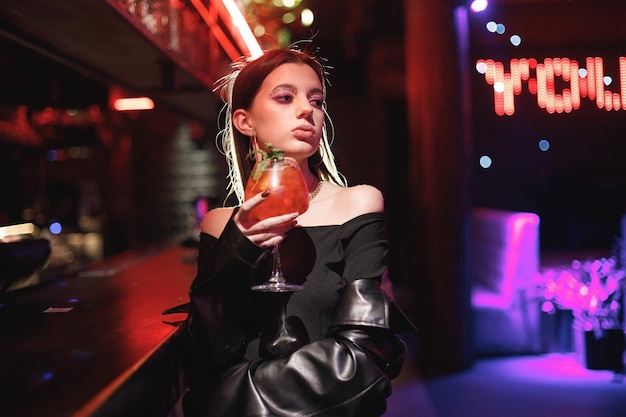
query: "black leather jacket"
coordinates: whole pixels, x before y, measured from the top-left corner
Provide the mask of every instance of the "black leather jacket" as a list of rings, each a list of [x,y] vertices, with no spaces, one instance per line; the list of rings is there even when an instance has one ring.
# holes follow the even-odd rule
[[[244,351],[254,329],[249,293],[250,280],[245,279],[264,252],[242,235],[231,220],[220,238],[206,254],[200,252],[198,276],[190,289],[191,309],[187,324],[191,343],[187,366],[187,375],[190,392],[186,394],[184,405],[186,417],[199,416],[233,417],[288,416],[360,417],[379,416],[386,410],[386,399],[391,393],[391,380],[399,374],[407,347],[393,334],[415,329],[380,287],[378,280],[358,279],[347,284],[343,289],[334,319],[325,338],[309,343],[305,333],[299,332],[300,324],[280,313],[273,328],[263,330],[261,337],[262,358],[252,361],[244,361]]]

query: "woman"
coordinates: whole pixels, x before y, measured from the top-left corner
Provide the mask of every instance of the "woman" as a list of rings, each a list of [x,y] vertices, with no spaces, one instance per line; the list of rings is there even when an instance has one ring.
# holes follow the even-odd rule
[[[267,52],[259,58],[241,65],[224,81],[223,90],[226,94],[226,127],[223,132],[224,148],[230,167],[231,192],[239,198],[239,206],[212,210],[202,220],[197,275],[190,289],[192,308],[188,321],[191,343],[189,382],[190,389],[185,398],[185,415],[248,417],[253,416],[378,416],[384,412],[391,387],[390,380],[399,374],[406,347],[392,332],[409,330],[410,325],[380,288],[381,277],[386,269],[387,244],[383,228],[383,197],[376,188],[366,185],[348,187],[336,169],[325,130],[325,85],[324,68],[311,54],[291,49],[280,49]],[[244,185],[255,161],[247,157],[252,149],[262,149],[268,142],[299,163],[310,193],[310,207],[305,213],[291,213],[259,221],[252,219],[249,211],[269,197],[267,190],[243,202]],[[267,280],[270,249],[281,242],[282,265],[288,280],[304,285],[302,290],[289,293],[259,293],[250,290],[251,285]]]

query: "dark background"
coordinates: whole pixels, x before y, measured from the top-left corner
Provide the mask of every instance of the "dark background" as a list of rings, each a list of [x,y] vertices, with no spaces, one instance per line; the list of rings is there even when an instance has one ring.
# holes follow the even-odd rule
[[[86,179],[98,189],[107,253],[114,253],[186,232],[185,210],[174,205],[191,204],[191,192],[180,193],[196,176],[187,173],[172,180],[172,169],[163,169],[182,155],[172,151],[182,146],[176,139],[181,129],[188,132],[183,141],[188,157],[199,151],[212,167],[203,185],[205,193],[219,201],[225,196],[225,166],[215,148],[216,121],[220,103],[207,86],[192,82],[173,100],[158,101],[158,108],[151,113],[117,114],[107,108],[110,85],[130,86],[132,80],[151,78],[159,69],[140,72],[140,65],[132,62],[114,78],[111,71],[125,64],[120,52],[131,48],[136,57],[157,55],[139,33],[108,10],[103,14],[103,2],[85,1],[53,5],[42,2],[4,4],[0,22],[0,121],[14,125],[18,107],[27,105],[27,117],[44,108],[87,108],[95,104],[103,108],[104,125],[48,129],[44,142],[35,146],[18,144],[10,131],[0,129],[0,209],[3,225],[23,221],[24,209],[34,209],[42,226],[57,218],[78,228],[77,212]],[[586,56],[601,56],[614,79],[611,89],[618,92],[617,58],[626,54],[626,32],[623,28],[624,1],[567,1],[493,0],[487,12],[469,16],[470,83],[472,119],[472,205],[536,212],[541,216],[541,246],[544,251],[608,248],[619,231],[619,218],[626,210],[626,111],[607,111],[584,98],[581,108],[569,114],[548,114],[526,90],[517,97],[515,115],[498,117],[493,110],[493,96],[482,75],[473,70],[473,61],[487,57],[504,62],[507,70],[510,58],[570,57],[583,65]],[[370,183],[382,189],[390,204],[401,204],[407,191],[401,187],[407,153],[405,81],[404,60],[403,4],[401,0],[333,1],[311,0],[303,2],[317,14],[314,27],[293,31],[294,40],[312,37],[331,67],[328,106],[337,133],[334,147],[340,169],[353,184]],[[69,149],[74,145],[92,149],[90,158],[52,165],[45,157],[50,148]],[[115,48],[106,49],[101,39],[91,44],[92,38],[79,35],[95,24],[103,26],[100,32],[119,38]],[[485,33],[484,24],[490,19],[507,24],[507,34],[500,36]],[[522,46],[514,49],[507,41],[512,32],[522,35]],[[477,158],[486,154],[494,160],[491,169],[480,168]],[[57,25],[64,29],[43,40],[39,31]],[[548,152],[539,151],[538,140],[549,139],[551,146]],[[81,59],[91,53],[104,63],[99,66]],[[30,29],[14,19],[18,16],[38,23]],[[61,50],[57,44],[62,41],[68,45]],[[194,88],[202,94],[190,94]]]
[[[597,107],[595,101],[583,97],[580,108],[569,113],[551,114],[538,106],[536,96],[530,93],[525,83],[522,93],[515,97],[515,113],[510,116],[496,116],[491,88],[475,70],[472,77],[473,127],[475,194],[475,205],[536,212],[541,217],[541,244],[543,251],[558,250],[608,248],[620,233],[620,216],[626,211],[626,109],[608,111]],[[624,2],[580,2],[538,2],[531,4],[494,5],[483,14],[470,15],[471,35],[470,41],[472,61],[490,58],[504,63],[506,72],[510,71],[509,61],[514,58],[535,58],[540,62],[547,58],[569,58],[577,61],[582,69],[587,57],[603,57],[606,74],[613,76],[613,83],[605,88],[620,94],[619,57],[626,56],[623,22]],[[500,35],[487,32],[484,25],[491,20],[506,25],[506,34]],[[477,162],[481,155],[490,155],[494,162],[490,169],[481,169]],[[508,41],[511,34],[519,34],[523,40],[519,47],[513,47]],[[541,152],[538,145],[541,138],[550,141],[550,150]],[[557,91],[568,86],[565,82],[557,83]]]

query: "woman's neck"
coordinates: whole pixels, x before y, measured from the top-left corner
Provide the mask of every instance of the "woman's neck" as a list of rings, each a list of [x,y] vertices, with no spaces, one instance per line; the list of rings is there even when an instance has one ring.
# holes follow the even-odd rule
[[[319,178],[315,175],[312,173],[307,164],[304,168],[301,165],[301,170],[307,186],[307,187],[310,194],[317,186],[319,182]]]

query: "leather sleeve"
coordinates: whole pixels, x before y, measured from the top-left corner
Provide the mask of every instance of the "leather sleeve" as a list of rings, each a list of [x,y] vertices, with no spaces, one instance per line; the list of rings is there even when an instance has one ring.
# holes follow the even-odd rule
[[[386,399],[391,393],[391,380],[398,375],[404,358],[406,346],[392,333],[412,328],[397,312],[395,306],[381,289],[379,279],[371,278],[349,280],[343,289],[333,322],[325,338],[305,345],[284,357],[246,362],[243,357],[246,341],[258,334],[254,326],[247,298],[250,272],[264,251],[241,240],[243,236],[229,224],[218,242],[212,241],[199,254],[199,276],[191,287],[192,309],[189,324],[196,356],[205,362],[196,365],[196,377],[194,385],[185,398],[185,416],[247,417],[258,416],[374,417],[382,415],[386,407]]]
[[[201,235],[200,248],[198,258],[198,274],[190,288],[191,307],[187,321],[187,327],[191,342],[189,355],[191,360],[189,377],[193,379],[240,361],[243,355],[246,341],[258,336],[250,305],[249,292],[250,283],[249,276],[257,263],[266,256],[267,252],[250,242],[237,228],[233,222],[229,221],[219,240],[205,234]]]
[[[211,382],[193,392],[194,407],[201,411],[197,415],[242,417],[249,416],[267,416],[370,417],[382,415],[386,408],[386,399],[391,393],[391,379],[398,375],[403,361],[406,347],[403,342],[392,334],[389,299],[379,287],[377,282],[369,280],[357,280],[349,283],[343,294],[337,317],[326,338],[306,345],[284,358],[241,363],[230,367],[216,375]]]

